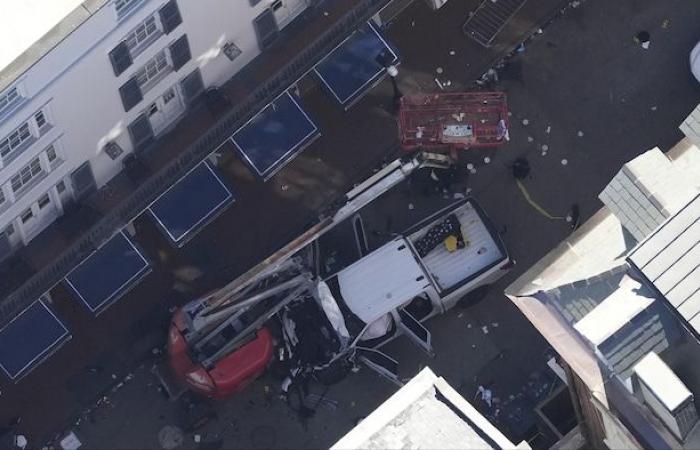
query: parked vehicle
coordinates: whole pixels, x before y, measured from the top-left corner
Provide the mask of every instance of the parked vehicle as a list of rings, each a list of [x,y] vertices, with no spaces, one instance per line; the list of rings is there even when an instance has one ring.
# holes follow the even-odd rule
[[[436,164],[423,159],[394,163],[349,193],[345,203],[330,220],[323,221],[249,273],[212,295],[189,303],[175,313],[170,330],[169,351],[172,366],[177,375],[189,388],[211,397],[225,397],[239,391],[263,372],[277,354],[292,376],[312,375],[321,381],[331,383],[341,378],[357,363],[362,363],[398,384],[397,362],[377,349],[402,333],[429,355],[433,354],[430,332],[421,323],[453,307],[460,298],[477,287],[492,283],[505,274],[512,265],[502,240],[480,206],[472,199],[460,199],[399,232],[378,233],[365,227],[375,200],[404,180],[416,169]]]

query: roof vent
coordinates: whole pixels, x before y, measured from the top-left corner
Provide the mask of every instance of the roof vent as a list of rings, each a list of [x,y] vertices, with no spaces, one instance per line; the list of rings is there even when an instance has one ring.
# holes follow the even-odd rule
[[[693,395],[684,384],[656,353],[650,352],[634,367],[634,392],[641,396],[644,402],[669,429],[677,437],[678,437],[682,442],[698,421],[698,416]]]

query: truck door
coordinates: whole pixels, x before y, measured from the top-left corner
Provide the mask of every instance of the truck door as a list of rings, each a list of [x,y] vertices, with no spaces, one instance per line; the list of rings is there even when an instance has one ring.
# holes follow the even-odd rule
[[[401,387],[403,384],[398,377],[398,362],[385,354],[377,350],[364,347],[356,347],[356,356],[358,360],[382,377]]]
[[[431,333],[417,320],[407,311],[403,308],[399,308],[398,311],[399,320],[397,322],[398,326],[409,339],[429,356],[434,358],[435,354],[432,345]]]

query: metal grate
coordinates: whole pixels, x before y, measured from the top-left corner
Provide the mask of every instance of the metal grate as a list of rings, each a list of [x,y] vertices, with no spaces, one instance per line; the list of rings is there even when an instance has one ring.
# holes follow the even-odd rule
[[[484,0],[474,13],[466,22],[463,27],[464,32],[471,37],[477,42],[485,47],[489,47],[495,38],[510,20],[523,6],[527,0]]]

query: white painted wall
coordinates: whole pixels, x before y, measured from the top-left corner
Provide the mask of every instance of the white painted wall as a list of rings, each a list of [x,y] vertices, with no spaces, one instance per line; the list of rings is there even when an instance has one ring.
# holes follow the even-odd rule
[[[166,0],[145,0],[128,16],[119,22],[111,2],[105,5],[19,78],[18,83],[28,100],[9,117],[0,123],[0,140],[44,105],[47,105],[48,117],[55,127],[8,165],[0,170],[0,183],[6,181],[59,136],[65,162],[60,168],[60,173],[52,174],[0,215],[0,231],[61,178],[89,159],[99,188],[121,171],[121,160],[132,148],[126,126],[167,89],[200,66],[205,86],[220,85],[260,53],[252,21],[273,2],[264,0],[252,8],[247,0],[179,0],[178,4],[183,21],[172,33],[161,36],[134,59],[133,64],[117,78],[114,74],[108,54],[134,27],[165,4]],[[125,114],[118,89],[150,58],[186,32],[193,57],[185,66],[161,79],[157,85],[144,94],[143,100],[129,112]],[[101,149],[110,139],[116,141],[126,152],[113,162]],[[228,41],[232,41],[244,52],[232,62],[220,50]],[[285,0],[287,10],[299,12],[304,9],[306,0]]]

